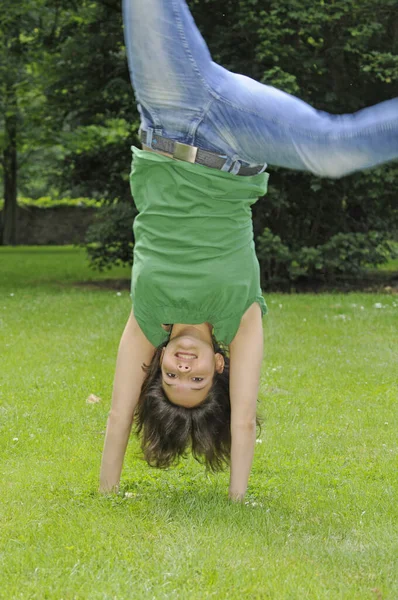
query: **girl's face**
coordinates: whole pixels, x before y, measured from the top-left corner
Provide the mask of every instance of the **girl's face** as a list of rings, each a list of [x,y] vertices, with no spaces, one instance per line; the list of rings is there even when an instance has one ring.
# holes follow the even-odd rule
[[[193,330],[190,334],[186,332],[171,338],[167,346],[163,349],[160,362],[162,374],[162,387],[170,401],[175,404],[190,408],[196,406],[205,400],[212,386],[215,372],[223,373],[224,365],[224,359],[222,355],[214,352],[212,341],[204,336],[198,335]]]

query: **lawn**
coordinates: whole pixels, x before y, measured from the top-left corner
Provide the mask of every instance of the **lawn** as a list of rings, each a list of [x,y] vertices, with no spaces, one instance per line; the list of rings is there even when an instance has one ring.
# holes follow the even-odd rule
[[[382,294],[265,295],[270,311],[264,322],[265,356],[261,381],[260,410],[265,422],[258,441],[246,505],[234,505],[227,500],[228,474],[209,475],[191,457],[166,472],[151,469],[142,461],[134,438],[128,448],[119,496],[101,497],[97,492],[100,461],[118,343],[131,306],[126,287],[94,286],[97,280],[128,279],[129,269],[119,268],[99,276],[88,268],[83,250],[70,248],[0,248],[0,435],[1,457],[0,515],[0,597],[4,599],[199,599],[207,598],[296,600],[313,599],[381,600],[398,598],[398,451],[397,432],[398,296]],[[92,392],[102,399],[98,404],[87,404],[86,399]]]

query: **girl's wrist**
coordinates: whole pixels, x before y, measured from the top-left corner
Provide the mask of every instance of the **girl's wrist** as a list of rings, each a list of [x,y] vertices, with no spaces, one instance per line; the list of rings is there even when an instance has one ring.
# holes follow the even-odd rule
[[[234,502],[244,502],[245,492],[242,493],[242,492],[235,491],[230,488],[229,491],[229,499]]]
[[[119,483],[115,483],[111,485],[107,482],[101,482],[101,480],[100,479],[99,489],[99,493],[104,494],[110,494],[115,493],[116,495],[119,491]]]

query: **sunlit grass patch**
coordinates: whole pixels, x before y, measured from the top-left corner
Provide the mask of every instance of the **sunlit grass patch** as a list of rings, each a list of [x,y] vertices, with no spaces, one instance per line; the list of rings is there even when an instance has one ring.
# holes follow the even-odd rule
[[[172,469],[160,471],[149,468],[140,457],[137,441],[133,438],[128,448],[119,496],[100,497],[97,492],[99,467],[118,343],[130,309],[129,289],[85,289],[72,284],[99,276],[85,265],[84,251],[67,248],[35,249],[0,249],[0,446],[1,458],[0,515],[0,596],[6,598],[118,598],[177,598],[370,599],[398,597],[397,423],[398,297],[391,294],[268,295],[269,314],[264,320],[265,358],[261,377],[260,410],[265,422],[258,443],[245,505],[232,505],[227,501],[228,474],[210,475],[190,457]],[[128,268],[100,275],[106,278],[129,278]],[[102,398],[99,403],[87,404],[90,393]]]

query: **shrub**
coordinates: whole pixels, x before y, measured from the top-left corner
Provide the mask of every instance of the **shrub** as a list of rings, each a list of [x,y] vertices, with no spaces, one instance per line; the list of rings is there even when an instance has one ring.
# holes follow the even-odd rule
[[[320,247],[323,265],[319,271],[330,280],[339,275],[353,276],[355,277],[362,276],[369,266],[377,266],[386,262],[395,255],[392,244],[386,239],[385,235],[379,232],[371,231],[367,234],[359,233],[337,234],[330,239],[327,243]]]
[[[121,202],[113,205],[106,206],[100,209],[94,223],[89,228],[86,234],[86,247],[91,262],[91,266],[101,271],[107,268],[108,269],[115,265],[132,264],[133,260],[133,236],[132,227],[135,216],[137,212],[133,205],[125,202]]]
[[[291,269],[293,258],[292,253],[286,245],[282,243],[281,239],[278,235],[274,235],[269,228],[265,228],[263,232],[257,239],[257,254],[261,267],[261,273],[264,280],[270,281],[290,279]]]
[[[333,236],[327,243],[313,247],[304,247],[294,251],[281,241],[280,237],[273,234],[267,227],[257,241],[257,255],[259,259],[263,285],[272,282],[283,280],[295,281],[300,277],[315,279],[333,280],[337,277],[359,277],[364,275],[369,267],[374,267],[387,262],[391,258],[397,256],[397,251],[393,242],[389,241],[383,233],[372,231],[366,233],[339,233]]]

